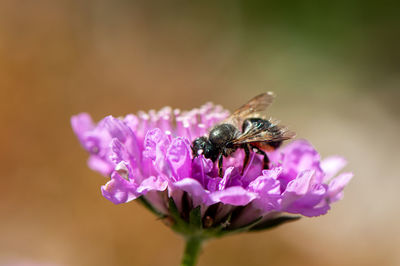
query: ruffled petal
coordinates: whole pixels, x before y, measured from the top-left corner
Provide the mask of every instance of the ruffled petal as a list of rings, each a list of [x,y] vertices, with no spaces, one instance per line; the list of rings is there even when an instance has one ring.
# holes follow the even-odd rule
[[[288,212],[290,213],[301,214],[308,217],[313,217],[323,215],[327,213],[330,209],[330,205],[324,203],[320,205],[322,206],[317,206],[310,208],[306,208],[299,206],[292,206],[292,207]]]
[[[71,125],[74,132],[78,138],[84,148],[87,149],[85,139],[86,133],[94,129],[95,126],[90,115],[86,113],[82,113],[71,117]]]
[[[168,186],[168,182],[162,177],[158,176],[150,176],[142,181],[142,182],[137,189],[137,192],[141,194],[145,194],[149,191],[164,191],[167,187]]]
[[[88,160],[88,164],[89,168],[93,170],[98,172],[104,176],[109,176],[112,172],[114,168],[114,164],[103,159],[97,156],[90,156]]]
[[[159,128],[154,128],[156,129],[149,130],[146,135],[144,143],[144,147],[143,156],[152,160],[155,169],[158,173],[166,176],[171,178],[171,169],[169,164],[166,160],[166,153],[168,148],[170,144],[170,141],[166,134],[162,132]]]
[[[248,188],[249,190],[258,194],[258,197],[252,203],[254,207],[262,210],[266,212],[279,209],[279,201],[281,197],[280,188],[280,182],[276,179],[282,171],[280,167],[269,170],[264,170],[262,175],[257,178],[250,183]]]
[[[332,180],[329,184],[328,193],[329,202],[331,203],[335,202],[339,200],[343,197],[343,190],[344,188],[352,178],[354,174],[350,173],[343,173],[337,177]]]
[[[197,180],[190,178],[185,178],[178,181],[173,184],[172,189],[179,189],[188,193],[191,197],[192,198],[194,207],[196,207],[201,204],[209,202],[209,194]]]
[[[136,190],[138,186],[134,183],[125,179],[117,172],[113,172],[111,176],[111,180],[101,187],[101,190],[104,197],[109,200],[115,204],[119,204],[128,202],[137,198],[140,194]]]
[[[296,178],[289,182],[287,186],[285,191],[282,194],[282,207],[283,209],[287,209],[290,204],[291,204],[300,198],[308,193],[311,184],[311,180],[314,174],[314,171],[310,170],[308,171],[304,171]]]
[[[111,148],[112,152],[110,156],[110,160],[117,164],[123,162],[129,164],[129,168],[138,183],[142,180],[142,166],[141,162],[142,160],[140,151],[136,142],[136,139],[133,134],[130,138],[127,138],[126,143],[121,143],[121,141],[116,138],[112,139],[111,144]]]
[[[192,159],[191,177],[199,181],[203,186],[208,187],[208,183],[207,183],[210,179],[207,174],[210,174],[214,167],[214,163],[209,159],[205,158],[202,154]]]
[[[154,128],[156,129],[149,130],[146,135],[144,142],[144,149],[143,154],[144,156],[153,160],[156,160],[158,153],[166,152],[167,149],[169,144],[168,140],[165,135],[159,128]]]
[[[111,145],[112,153],[110,157],[111,160],[116,164],[123,161],[128,163],[129,161],[130,163],[130,156],[125,146],[119,139],[115,138],[113,140],[112,138]]]
[[[172,142],[167,151],[166,155],[166,159],[171,167],[176,180],[179,180],[183,178],[190,177],[191,171],[191,167],[192,161],[190,153],[190,146],[187,140],[183,138],[175,138]]]
[[[270,192],[271,190],[275,190],[273,194],[280,194],[280,191],[276,189],[279,188],[279,182],[277,179],[279,175],[280,175],[282,171],[282,167],[277,167],[270,170],[264,170],[262,175],[258,177],[249,184],[248,188],[252,191],[260,193]]]
[[[241,179],[243,186],[246,186],[252,181],[260,175],[260,173],[263,169],[263,162],[260,158],[260,156],[252,152],[251,157],[249,164],[244,171],[244,175]],[[241,165],[243,162],[241,159],[240,161]],[[239,166],[242,167],[242,165]]]
[[[283,169],[283,173],[279,177],[281,181],[281,188],[283,192],[285,190],[286,186],[289,182],[297,177],[298,173],[308,170],[314,170],[315,178],[317,182],[321,182],[324,175],[322,170],[320,166],[320,156],[310,143],[304,140],[298,140],[291,143],[285,147],[281,150],[282,156],[280,164]]]
[[[316,216],[324,214],[328,211],[330,207],[326,200],[327,185],[315,182],[314,171],[303,171],[299,177],[289,183],[286,190],[282,195],[282,211],[301,214],[307,216]]]
[[[328,181],[329,180],[333,177],[346,166],[347,162],[343,157],[339,156],[331,156],[321,161],[321,167],[324,173],[325,173],[324,182]]]
[[[132,137],[133,132],[130,129],[122,120],[115,118],[112,116],[108,116],[103,120],[104,124],[104,125],[111,137],[112,138],[117,138],[120,142],[125,142],[127,138]]]
[[[221,182],[222,178],[218,177],[214,178],[210,178],[208,181],[207,188],[210,192],[213,192],[219,190],[219,185]]]
[[[210,194],[210,198],[211,202],[210,202],[206,205],[210,205],[219,202],[236,206],[242,206],[246,205],[256,198],[257,194],[253,192],[251,192],[239,186],[233,186],[220,191],[217,191]]]
[[[224,176],[218,185],[218,190],[223,190],[225,189],[227,185],[230,180],[232,172],[234,169],[234,167],[230,167],[225,170]]]

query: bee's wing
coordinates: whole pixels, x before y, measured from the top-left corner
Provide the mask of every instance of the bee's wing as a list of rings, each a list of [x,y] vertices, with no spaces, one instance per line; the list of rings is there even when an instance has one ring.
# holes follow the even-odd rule
[[[270,92],[267,92],[256,96],[233,112],[231,116],[230,116],[221,123],[227,123],[232,124],[238,128],[241,128],[243,122],[246,118],[253,117],[262,117],[262,114],[273,101],[275,97],[274,93]]]
[[[277,130],[271,131],[266,130],[263,128],[253,127],[248,130],[242,134],[232,141],[233,146],[234,145],[238,145],[257,142],[271,142],[282,141],[294,138],[296,136],[295,132],[288,130],[286,127],[277,125]]]

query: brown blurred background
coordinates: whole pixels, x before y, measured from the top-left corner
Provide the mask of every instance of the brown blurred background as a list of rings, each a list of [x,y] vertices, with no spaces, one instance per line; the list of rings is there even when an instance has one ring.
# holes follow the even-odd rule
[[[179,265],[184,242],[135,202],[116,206],[101,196],[100,187],[107,180],[86,167],[87,156],[70,129],[70,116],[86,110],[98,120],[109,113],[117,116],[142,110],[157,109],[167,105],[188,110],[210,100],[232,109],[258,93],[272,89],[278,96],[270,112],[297,131],[299,137],[309,139],[324,156],[340,153],[350,161],[346,169],[355,173],[355,177],[345,191],[345,199],[336,204],[328,215],[286,225],[269,232],[240,235],[210,242],[200,258],[199,265],[400,265],[399,202],[399,133],[400,41],[397,5],[393,2],[343,1],[317,5],[310,0],[297,3],[257,1],[192,1],[84,1],[34,1],[0,0],[0,155],[1,177],[0,210],[0,265],[117,265]]]

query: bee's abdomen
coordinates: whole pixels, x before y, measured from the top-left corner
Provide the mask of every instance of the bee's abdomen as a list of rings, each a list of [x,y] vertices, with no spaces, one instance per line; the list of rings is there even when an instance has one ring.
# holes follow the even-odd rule
[[[271,124],[268,120],[265,120],[261,118],[248,118],[243,121],[242,128],[242,132],[246,132],[249,128],[257,128],[263,130],[268,130],[266,129],[270,128]]]
[[[210,141],[215,145],[221,147],[225,145],[236,137],[238,133],[238,129],[236,129],[233,125],[229,124],[220,124],[222,125],[218,125],[210,131],[209,138]]]
[[[251,143],[251,147],[252,146],[256,147],[266,152],[270,152],[273,151],[279,147],[282,143],[282,141],[276,141],[272,142],[259,142]]]

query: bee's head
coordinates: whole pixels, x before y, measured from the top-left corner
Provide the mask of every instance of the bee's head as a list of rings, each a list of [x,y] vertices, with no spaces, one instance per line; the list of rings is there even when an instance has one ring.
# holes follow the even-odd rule
[[[203,136],[198,138],[194,140],[192,144],[192,148],[193,156],[196,157],[201,153],[203,154],[205,158],[209,158],[210,159],[214,162],[216,161],[219,154],[219,152],[217,148],[209,141],[209,139]]]

